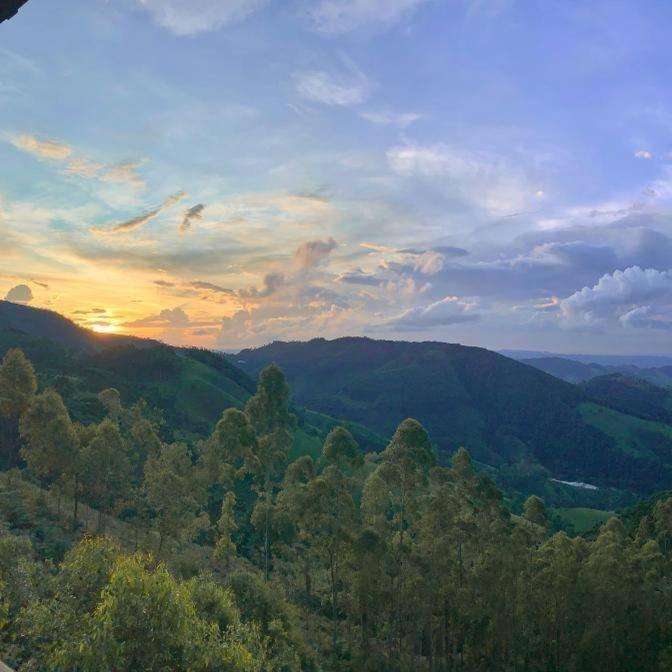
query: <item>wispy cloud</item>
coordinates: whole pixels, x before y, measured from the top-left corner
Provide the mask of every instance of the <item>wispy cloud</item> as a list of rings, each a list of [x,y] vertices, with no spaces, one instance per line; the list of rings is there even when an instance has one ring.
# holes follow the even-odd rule
[[[186,36],[198,33],[216,30],[228,24],[242,20],[266,4],[266,0],[136,0],[140,6],[147,10],[158,24],[179,36]]]
[[[31,135],[22,135],[12,138],[11,143],[17,148],[32,154],[38,158],[57,161],[63,161],[69,158],[73,153],[73,149],[66,145],[53,140],[41,139]]]
[[[398,113],[386,111],[365,111],[361,113],[362,118],[375,124],[386,126],[395,126],[404,129],[422,118],[421,114],[409,112],[405,113]]]
[[[187,209],[184,213],[179,229],[180,233],[185,233],[190,230],[193,222],[202,220],[205,208],[205,204],[198,204]]]
[[[370,84],[368,78],[351,63],[347,74],[336,74],[319,70],[308,70],[294,73],[293,78],[295,87],[300,96],[310,101],[331,106],[352,106],[360,104],[368,98],[370,90]]]
[[[157,208],[144,214],[123,222],[116,224],[109,228],[103,227],[95,227],[91,228],[91,232],[97,235],[114,235],[126,233],[139,228],[157,217],[165,211],[179,202],[186,194],[182,191],[168,198]]]
[[[64,173],[84,178],[96,178],[105,182],[118,183],[124,183],[136,189],[144,189],[146,185],[136,171],[144,162],[138,160],[126,161],[108,165],[79,155],[72,147],[56,141],[47,139],[41,139],[31,135],[24,134],[11,138],[10,142],[17,148],[31,154],[41,160],[48,160],[60,163],[65,163]]]
[[[144,181],[138,176],[137,169],[142,165],[142,161],[126,161],[107,167],[101,177],[102,181],[117,183],[125,183],[137,189],[142,189],[146,186]]]
[[[426,0],[319,0],[308,13],[309,20],[316,31],[329,35],[338,35],[368,25],[390,25],[408,16]]]

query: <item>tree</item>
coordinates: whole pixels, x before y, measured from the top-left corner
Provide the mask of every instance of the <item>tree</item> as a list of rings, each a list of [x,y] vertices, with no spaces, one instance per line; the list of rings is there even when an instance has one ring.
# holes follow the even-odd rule
[[[0,365],[0,462],[4,468],[10,468],[17,465],[20,445],[18,434],[19,419],[27,407],[37,388],[35,375],[32,365],[25,357],[22,351],[18,349],[12,349],[7,352]]]
[[[548,521],[544,502],[539,497],[532,495],[524,502],[523,509],[523,517],[530,522],[544,528],[548,526]]]
[[[105,419],[97,427],[94,435],[81,452],[82,471],[84,492],[90,504],[98,509],[99,513],[98,525],[100,530],[104,530],[104,515],[111,513],[115,502],[124,498],[130,486],[131,468],[123,438],[117,425],[109,419]]]
[[[59,490],[59,508],[60,506],[60,488],[69,486],[73,495],[74,504],[73,515],[73,524],[77,524],[79,483],[81,478],[80,441],[78,433],[59,394],[50,389],[33,397],[20,420],[20,433],[26,443],[20,453],[30,469],[48,483],[56,483]]]
[[[238,526],[235,521],[234,511],[236,500],[234,492],[227,492],[223,499],[220,516],[217,523],[217,536],[213,554],[216,559],[224,562],[225,567],[227,574],[229,571],[231,558],[236,552],[236,545],[233,539],[233,533],[237,530]]]
[[[120,393],[115,388],[107,388],[98,393],[98,399],[105,410],[109,419],[116,423],[119,422],[122,412],[122,407]]]
[[[330,465],[324,472],[308,483],[305,501],[305,505],[299,525],[307,534],[311,551],[321,559],[327,571],[328,577],[330,606],[332,625],[332,650],[336,652],[338,608],[338,587],[341,581],[341,569],[345,562],[348,547],[356,530],[357,517],[355,504],[349,491],[347,480],[336,466]]]
[[[261,372],[256,393],[246,404],[246,412],[257,434],[258,439],[253,450],[248,453],[246,468],[256,481],[259,499],[256,518],[263,530],[263,549],[264,577],[268,580],[270,567],[271,547],[270,529],[273,503],[274,485],[281,478],[292,443],[295,418],[289,411],[289,388],[283,373],[277,365],[271,364]]]
[[[0,365],[0,416],[7,418],[19,418],[26,409],[31,398],[37,390],[37,384],[33,366],[20,349],[16,348],[7,351]]]
[[[157,555],[161,556],[165,540],[170,537],[179,543],[192,540],[201,530],[208,526],[207,515],[199,516],[200,504],[194,495],[193,481],[194,477],[194,470],[186,445],[182,443],[175,443],[164,445],[159,455],[148,460],[145,465],[145,479],[144,486],[148,504],[154,516],[153,523],[159,535]]]
[[[70,471],[76,461],[79,444],[78,435],[71,421],[67,410],[60,395],[51,388],[32,398],[21,419],[20,432],[26,443],[21,452],[22,456],[32,471],[45,479],[53,480]]]
[[[238,409],[231,408],[225,410],[208,440],[203,443],[200,459],[200,465],[206,485],[210,490],[213,506],[219,508],[224,487],[232,488],[236,478],[243,475],[245,465],[249,463],[256,446],[256,434],[248,416]]]
[[[351,433],[343,427],[337,426],[327,435],[323,448],[323,456],[328,463],[338,466],[342,471],[359,467],[363,464],[363,457],[358,445]]]

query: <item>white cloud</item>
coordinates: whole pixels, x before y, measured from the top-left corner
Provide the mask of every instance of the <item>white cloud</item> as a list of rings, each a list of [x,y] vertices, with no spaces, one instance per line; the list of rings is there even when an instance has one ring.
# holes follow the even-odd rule
[[[365,101],[369,94],[370,86],[367,77],[355,68],[351,66],[349,75],[336,75],[323,71],[314,70],[297,72],[293,76],[295,88],[300,95],[310,101],[332,106],[355,106]]]
[[[473,305],[463,301],[454,296],[449,296],[423,307],[418,307],[407,310],[398,317],[384,324],[381,328],[397,331],[410,332],[474,321],[480,318],[478,313],[473,312]]]
[[[523,208],[534,198],[535,192],[523,170],[505,157],[490,152],[461,150],[447,145],[419,145],[408,144],[391,148],[387,154],[388,162],[392,170],[401,176],[416,177],[433,181],[446,195],[459,198],[498,214],[502,214]]]
[[[33,299],[32,291],[28,285],[20,284],[10,289],[5,296],[5,300],[17,303],[30,303]]]
[[[208,31],[214,31],[226,25],[242,20],[266,4],[266,0],[138,0],[139,4],[149,12],[152,17],[158,24],[179,36],[186,36]]]
[[[644,159],[648,160],[653,158],[653,155],[651,151],[642,149],[635,152],[634,157],[640,159]]]
[[[392,126],[396,126],[401,128],[405,128],[422,118],[422,115],[417,113],[397,113],[385,111],[367,111],[361,113],[362,118],[379,125]]]
[[[371,24],[391,25],[408,16],[426,0],[320,0],[309,10],[308,15],[310,22],[316,31],[329,35],[337,35]]]
[[[610,274],[603,275],[594,287],[585,287],[559,302],[561,320],[567,326],[572,327],[581,326],[588,327],[614,321],[628,327],[666,327],[670,324],[669,317],[672,304],[672,270],[660,271],[652,268],[643,269],[638,266],[632,266],[622,271],[617,270]]]

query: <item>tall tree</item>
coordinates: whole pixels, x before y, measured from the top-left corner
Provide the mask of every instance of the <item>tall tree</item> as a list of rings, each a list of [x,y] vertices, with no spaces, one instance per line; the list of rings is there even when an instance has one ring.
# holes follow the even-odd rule
[[[289,410],[289,388],[284,375],[277,365],[271,364],[261,372],[256,393],[246,404],[246,412],[256,432],[258,439],[253,450],[249,452],[247,460],[247,469],[256,481],[259,499],[256,518],[261,524],[263,531],[263,559],[265,580],[269,577],[271,554],[271,519],[275,485],[282,476],[292,443],[296,418]]]
[[[33,366],[25,356],[22,350],[17,348],[8,350],[0,365],[0,415],[7,418],[19,418],[28,406],[30,400],[37,390],[37,384]]]

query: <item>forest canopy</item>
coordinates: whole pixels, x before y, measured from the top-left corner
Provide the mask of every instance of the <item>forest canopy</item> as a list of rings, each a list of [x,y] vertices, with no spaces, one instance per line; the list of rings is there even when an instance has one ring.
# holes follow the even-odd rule
[[[19,349],[9,350],[0,366],[0,409],[3,439],[0,486],[0,657],[18,670],[205,671],[513,670],[540,672],[663,670],[672,667],[672,601],[669,576],[672,551],[672,498],[662,494],[580,537],[558,530],[542,499],[531,495],[519,511],[511,511],[495,482],[475,467],[466,448],[456,450],[449,465],[438,465],[432,440],[422,425],[410,417],[399,425],[384,450],[364,455],[348,428],[337,426],[327,433],[320,456],[290,456],[298,421],[289,404],[290,391],[281,368],[271,364],[260,373],[257,389],[243,409],[226,408],[208,436],[195,442],[166,440],[156,412],[141,401],[127,406],[116,389],[101,389],[98,402],[105,418],[89,425],[74,422],[58,391],[38,388],[33,366]]]

